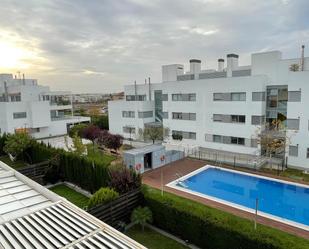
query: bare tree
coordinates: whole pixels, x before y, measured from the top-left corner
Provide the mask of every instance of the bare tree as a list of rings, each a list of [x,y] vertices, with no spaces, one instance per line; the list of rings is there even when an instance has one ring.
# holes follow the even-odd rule
[[[169,128],[164,127],[160,126],[161,127],[146,127],[142,130],[143,129],[139,130],[140,136],[144,137],[142,138],[145,139],[151,139],[154,144],[156,140],[162,140],[169,135]]]
[[[257,129],[256,133],[256,137],[257,143],[262,147],[260,148],[265,150],[265,156],[270,158],[270,165],[272,169],[272,159],[273,155],[277,155],[284,152],[286,147],[289,146],[290,142],[291,134],[288,133],[286,128],[282,121],[278,120],[275,120],[270,123],[266,123]]]

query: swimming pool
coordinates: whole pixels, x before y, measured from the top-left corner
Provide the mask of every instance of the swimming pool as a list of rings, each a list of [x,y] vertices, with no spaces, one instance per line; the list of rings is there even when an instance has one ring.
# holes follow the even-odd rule
[[[258,199],[258,215],[274,219],[309,231],[309,186],[304,185],[251,174],[207,165],[179,179],[168,184],[167,186],[216,201],[225,204],[250,212],[255,212],[256,204],[256,199]]]

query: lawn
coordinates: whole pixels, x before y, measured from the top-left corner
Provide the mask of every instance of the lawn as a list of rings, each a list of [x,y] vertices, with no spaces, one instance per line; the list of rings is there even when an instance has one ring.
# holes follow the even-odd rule
[[[150,249],[186,249],[190,248],[181,244],[176,241],[165,236],[147,227],[145,227],[145,231],[143,232],[139,226],[134,226],[127,231],[126,235],[127,235],[141,244]]]
[[[63,184],[61,184],[50,188],[50,190],[59,195],[65,198],[69,201],[81,208],[83,208],[88,205],[88,202],[89,198],[78,192],[70,188]]]
[[[279,171],[279,176],[281,176],[293,179],[294,180],[301,180],[307,182],[309,182],[309,174],[304,174],[302,170],[288,168],[283,171]],[[262,168],[262,171],[268,173],[276,175],[278,174],[278,172],[277,170],[273,170],[266,168]]]
[[[1,161],[13,168],[16,169],[27,166],[23,161],[19,160],[12,162],[8,156],[6,155],[4,156],[0,156],[0,161]]]
[[[98,149],[96,145],[88,144],[90,145],[87,145],[88,158],[95,160],[93,161],[98,161],[102,162],[103,160],[104,164],[109,165],[110,163],[116,159],[116,157],[112,155],[105,153]]]

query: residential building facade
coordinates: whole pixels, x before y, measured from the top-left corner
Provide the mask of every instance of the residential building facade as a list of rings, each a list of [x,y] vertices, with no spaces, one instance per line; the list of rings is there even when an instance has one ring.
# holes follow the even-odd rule
[[[178,64],[162,66],[162,83],[157,84],[125,85],[125,99],[118,101],[109,101],[109,124],[111,132],[120,134],[127,138],[138,139],[139,135],[139,130],[153,123],[161,123],[170,130],[170,136],[167,142],[173,143],[173,134],[181,135],[183,139],[178,143],[186,147],[199,147],[251,155],[261,155],[262,151],[257,139],[265,124],[279,119],[286,126],[288,139],[284,157],[289,166],[309,169],[309,58],[283,59],[280,51],[273,51],[262,53],[251,54],[251,65],[239,66],[237,54],[227,54],[227,64],[224,66],[224,59],[218,59],[218,70],[201,70],[201,60],[190,60],[190,71],[185,73],[183,65]],[[301,63],[298,71],[291,71],[291,65]]]
[[[50,91],[49,87],[38,85],[38,80],[12,77],[14,76],[11,74],[0,74],[0,133],[14,133],[24,129],[35,138],[40,138],[63,135],[67,133],[68,128],[72,125],[82,122],[89,122],[91,118],[85,117],[74,116],[72,108],[72,98],[70,92],[60,92]]]

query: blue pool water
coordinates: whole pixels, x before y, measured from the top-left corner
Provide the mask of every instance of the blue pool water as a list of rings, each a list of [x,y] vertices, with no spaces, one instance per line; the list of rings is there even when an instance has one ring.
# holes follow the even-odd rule
[[[258,198],[258,210],[269,214],[300,223],[309,226],[309,188],[302,187],[261,178],[228,171],[215,168],[207,168],[207,169],[188,178],[184,182],[187,188],[187,189],[206,195],[243,206],[248,208],[255,209],[256,198]]]

